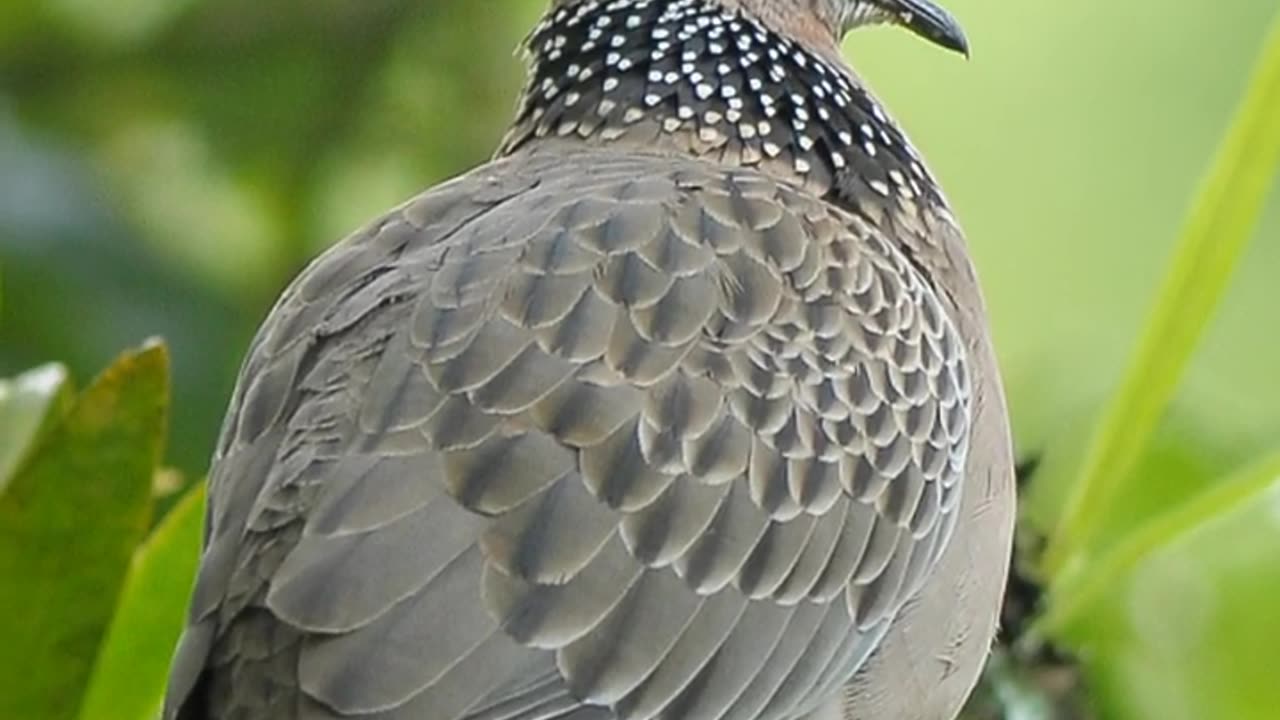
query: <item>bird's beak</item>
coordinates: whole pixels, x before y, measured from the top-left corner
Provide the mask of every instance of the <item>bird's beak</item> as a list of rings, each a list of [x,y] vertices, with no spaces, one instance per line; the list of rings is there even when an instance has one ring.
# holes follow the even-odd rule
[[[882,4],[893,16],[898,23],[927,40],[943,47],[960,53],[968,57],[969,53],[968,41],[958,21],[948,12],[929,0],[883,0]]]

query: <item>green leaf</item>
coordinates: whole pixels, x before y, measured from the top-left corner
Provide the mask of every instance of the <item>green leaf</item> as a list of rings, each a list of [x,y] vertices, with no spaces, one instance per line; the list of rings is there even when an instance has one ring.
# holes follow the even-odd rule
[[[181,630],[198,560],[195,550],[200,544],[205,495],[202,483],[188,491],[134,555],[116,613],[99,654],[80,715],[80,720],[145,720],[154,716],[163,698],[168,665]]]
[[[1098,562],[1079,586],[1056,591],[1042,626],[1085,658],[1089,684],[1103,717],[1142,717],[1183,720],[1220,717],[1235,720],[1270,720],[1280,704],[1280,687],[1274,676],[1275,641],[1280,635],[1280,614],[1275,610],[1280,591],[1280,564],[1275,561],[1280,542],[1280,457],[1279,453],[1139,529]]]
[[[9,380],[0,380],[0,494],[2,494],[9,481],[52,422],[70,402],[70,386],[65,366],[50,364],[29,371]]]
[[[161,345],[125,354],[79,397],[61,424],[54,428],[14,478],[0,504],[0,665],[0,717],[60,720],[75,717],[96,653],[111,617],[132,554],[147,532],[151,507],[151,484],[163,443],[168,401],[168,355]]]
[[[1089,566],[1076,582],[1058,584],[1051,589],[1047,612],[1037,621],[1037,627],[1050,634],[1060,635],[1074,623],[1087,618],[1087,613],[1097,602],[1115,589],[1130,574],[1151,556],[1195,533],[1201,528],[1237,511],[1240,507],[1255,503],[1275,486],[1280,486],[1280,454],[1264,461],[1234,477],[1218,483],[1192,500],[1148,521]]]
[[[1042,561],[1048,577],[1055,579],[1068,564],[1078,569],[1098,528],[1106,523],[1109,506],[1123,483],[1137,480],[1133,473],[1157,427],[1255,229],[1280,161],[1280,78],[1280,21],[1277,17],[1239,111],[1194,206],[1142,336],[1119,389],[1106,408],[1085,458],[1083,468]]]

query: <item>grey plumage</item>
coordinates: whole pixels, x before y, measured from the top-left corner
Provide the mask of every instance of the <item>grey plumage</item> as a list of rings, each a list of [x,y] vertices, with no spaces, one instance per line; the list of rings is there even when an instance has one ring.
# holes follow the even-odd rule
[[[759,2],[664,0],[560,1],[533,36],[534,78],[500,159],[411,200],[323,255],[285,292],[255,340],[241,374],[211,472],[206,545],[187,629],[174,661],[166,718],[701,719],[951,717],[971,685],[994,627],[1012,517],[1008,431],[976,282],[946,204],[909,144],[847,71],[788,37]],[[790,130],[785,146],[758,131],[765,104],[731,104],[785,39],[788,68],[832,78],[854,113],[815,95],[787,99],[791,121],[810,116],[827,142],[874,120],[870,136],[838,154]],[[698,78],[643,90],[627,89],[626,57],[642,79],[667,36],[684,62],[736,80],[723,108],[681,117],[685,93],[700,94]],[[754,117],[752,137],[716,131],[730,110]],[[570,85],[543,90],[547,67],[577,67]],[[735,38],[750,37],[731,72],[718,70]]]

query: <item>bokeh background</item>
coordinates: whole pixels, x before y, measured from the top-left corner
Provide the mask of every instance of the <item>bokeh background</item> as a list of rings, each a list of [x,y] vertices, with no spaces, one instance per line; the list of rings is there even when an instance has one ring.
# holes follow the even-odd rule
[[[545,4],[536,0],[3,0],[0,17],[0,378],[55,359],[87,379],[125,347],[162,335],[173,353],[172,425],[165,462],[191,478],[203,473],[242,352],[275,296],[308,259],[385,208],[488,157],[504,128],[523,74],[513,50]],[[900,119],[940,176],[967,230],[983,278],[1007,383],[1020,457],[1040,460],[1028,512],[1050,524],[1100,408],[1120,376],[1205,170],[1239,101],[1276,8],[1275,0],[1091,0],[1059,1],[948,0],[969,33],[974,55],[968,63],[889,28],[860,31],[846,43],[847,54]],[[1104,717],[1271,717],[1280,697],[1268,683],[1234,684],[1235,674],[1254,672],[1237,644],[1214,649],[1224,635],[1274,658],[1280,627],[1217,627],[1214,618],[1237,615],[1230,582],[1280,597],[1280,577],[1238,573],[1213,547],[1240,547],[1239,526],[1274,525],[1255,542],[1264,559],[1280,534],[1279,491],[1272,506],[1191,543],[1204,559],[1174,557],[1147,582],[1138,577],[1079,630],[1091,693]],[[1103,533],[1114,535],[1280,445],[1280,195],[1273,193],[1261,226],[1140,470],[1140,490],[1120,496]],[[1233,681],[1205,688],[1207,673],[1232,674]],[[1231,577],[1205,576],[1207,566]]]

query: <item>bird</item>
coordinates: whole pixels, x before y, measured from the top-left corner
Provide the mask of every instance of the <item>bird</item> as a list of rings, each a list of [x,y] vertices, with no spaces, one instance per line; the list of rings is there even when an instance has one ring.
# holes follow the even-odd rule
[[[928,0],[553,0],[525,42],[529,79],[493,159],[396,207],[319,255],[283,293],[249,346],[212,459],[202,551],[186,624],[174,655],[162,716],[169,720],[351,719],[384,720],[934,720],[954,718],[977,679],[993,640],[1010,553],[1015,504],[1009,423],[982,293],[960,224],[919,153],[839,50],[847,32],[888,23],[967,56],[968,42],[956,19]]]

